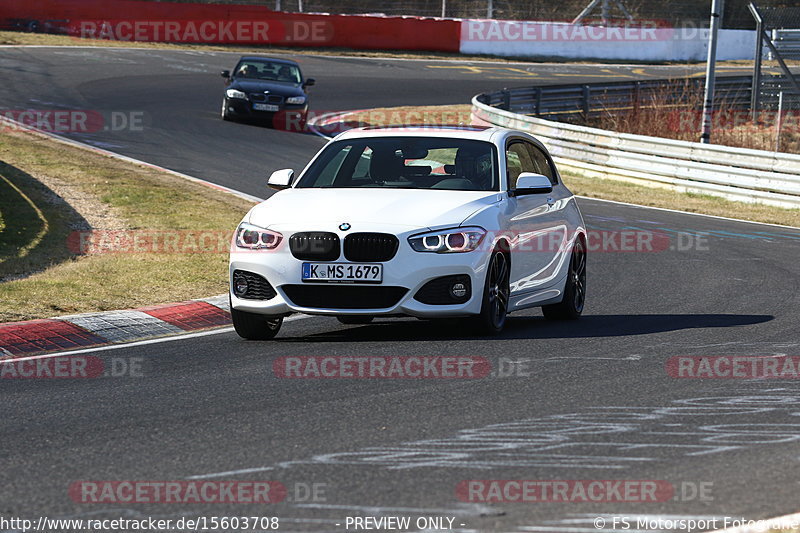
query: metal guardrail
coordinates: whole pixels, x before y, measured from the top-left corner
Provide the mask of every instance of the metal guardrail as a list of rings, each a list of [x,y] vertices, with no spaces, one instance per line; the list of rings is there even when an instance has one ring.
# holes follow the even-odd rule
[[[538,138],[548,147],[559,166],[579,174],[594,177],[613,178],[642,183],[651,186],[664,186],[680,191],[715,195],[738,201],[755,202],[783,207],[800,208],[800,155],[736,148],[614,132],[543,119],[500,109],[485,102],[493,100],[489,95],[477,95],[472,102],[473,122],[508,127],[530,132]]]
[[[771,33],[773,43],[784,59],[800,59],[800,29],[774,29]],[[774,60],[771,50],[767,58]]]
[[[641,108],[669,105],[685,105],[688,94],[702,95],[703,79],[687,79],[683,80],[648,80],[574,85],[560,85],[504,89],[479,96],[482,103],[505,110],[532,116],[564,120],[570,117],[593,118],[606,113],[615,113]],[[752,78],[748,76],[734,77],[719,77],[716,82],[715,100],[718,105],[724,104],[731,108],[746,108],[750,106]]]

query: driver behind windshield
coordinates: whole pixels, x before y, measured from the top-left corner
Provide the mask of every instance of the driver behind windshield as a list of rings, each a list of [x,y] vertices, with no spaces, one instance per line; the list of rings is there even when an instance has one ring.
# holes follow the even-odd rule
[[[254,66],[249,64],[244,64],[246,65],[241,66],[238,72],[239,77],[251,78],[255,78],[257,74],[256,70]]]

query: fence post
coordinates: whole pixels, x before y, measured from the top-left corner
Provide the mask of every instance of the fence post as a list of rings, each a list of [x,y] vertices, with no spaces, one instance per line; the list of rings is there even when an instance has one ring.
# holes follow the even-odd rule
[[[583,99],[582,97],[583,112],[586,119],[588,119],[590,111],[590,85],[583,85]]]
[[[510,111],[511,105],[511,95],[509,90],[507,89],[503,89],[502,92],[503,106],[502,108],[508,111]]]
[[[763,22],[752,1],[748,6],[753,16],[756,20],[756,41],[754,67],[751,89],[751,117],[754,123],[758,121],[760,102],[761,72],[763,49]]]

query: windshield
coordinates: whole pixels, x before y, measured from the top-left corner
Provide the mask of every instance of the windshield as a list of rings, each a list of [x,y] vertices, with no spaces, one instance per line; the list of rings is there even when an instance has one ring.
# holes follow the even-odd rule
[[[338,141],[330,144],[316,160],[298,183],[296,188],[350,188],[357,187],[380,188],[466,190],[473,191],[499,191],[494,147],[490,142],[449,138],[409,137],[381,137]]]
[[[257,79],[293,83],[297,84],[302,82],[300,71],[297,66],[281,63],[257,60],[244,60],[239,63],[236,68],[234,74],[234,78],[244,78]]]

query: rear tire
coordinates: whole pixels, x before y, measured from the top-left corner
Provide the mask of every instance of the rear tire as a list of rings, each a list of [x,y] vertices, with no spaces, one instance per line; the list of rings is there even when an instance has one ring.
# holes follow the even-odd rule
[[[545,318],[549,320],[574,320],[580,317],[584,308],[586,295],[586,246],[579,237],[573,247],[563,298],[561,302],[557,304],[542,306],[542,311]]]
[[[359,325],[368,324],[372,322],[374,318],[373,316],[340,316],[336,319],[341,323],[347,325]]]
[[[240,337],[250,340],[269,340],[275,337],[281,328],[283,320],[283,316],[271,316],[237,310],[232,308],[231,311],[232,321],[236,332]]]
[[[510,292],[510,262],[507,254],[500,251],[495,251],[490,259],[483,293],[483,297],[480,315],[475,320],[479,333],[485,335],[497,335],[503,330],[507,317]]]

